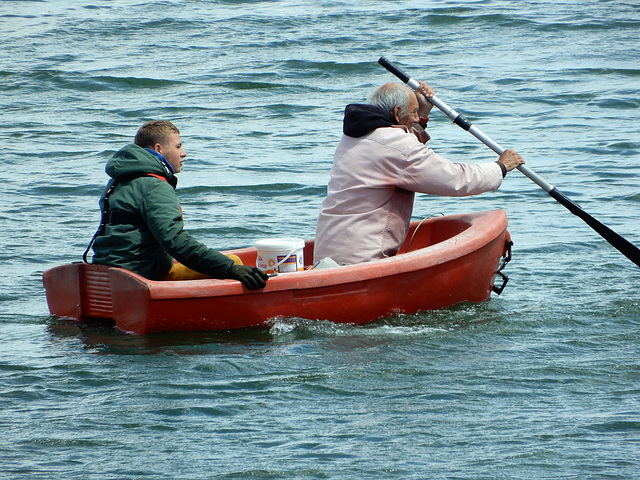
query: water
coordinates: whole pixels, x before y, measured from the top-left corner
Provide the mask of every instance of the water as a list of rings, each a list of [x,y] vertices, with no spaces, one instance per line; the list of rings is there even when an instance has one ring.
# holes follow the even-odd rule
[[[510,173],[499,192],[466,199],[419,197],[414,217],[505,207],[515,245],[506,292],[485,303],[384,320],[362,327],[287,319],[255,331],[135,336],[49,317],[40,276],[45,269],[79,259],[98,224],[97,200],[105,182],[104,164],[147,119],[167,118],[179,125],[188,155],[178,188],[189,232],[218,249],[240,247],[276,234],[311,237],[341,125],[344,105],[362,100],[374,87],[394,79],[375,62],[383,54],[435,88],[438,96],[505,147],[517,148],[532,169],[631,242],[640,245],[640,120],[640,5],[634,1],[294,1],[3,0],[0,4],[0,106],[2,155],[0,218],[0,287],[2,347],[0,354],[0,477],[15,479],[391,478],[504,479],[640,479],[640,270],[520,173]],[[495,158],[487,148],[434,111],[430,125],[433,148],[454,160],[473,162]]]

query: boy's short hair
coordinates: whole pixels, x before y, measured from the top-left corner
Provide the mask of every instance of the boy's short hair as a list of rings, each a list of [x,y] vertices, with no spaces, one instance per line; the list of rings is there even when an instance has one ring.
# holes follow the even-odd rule
[[[156,143],[164,144],[172,133],[180,133],[178,128],[171,122],[164,120],[153,120],[155,121],[150,121],[141,126],[136,135],[134,141],[135,144],[143,148],[153,148]]]

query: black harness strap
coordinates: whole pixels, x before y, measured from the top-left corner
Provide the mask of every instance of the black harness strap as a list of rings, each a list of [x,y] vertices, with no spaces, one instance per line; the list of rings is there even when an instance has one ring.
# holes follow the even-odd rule
[[[103,201],[103,206],[101,214],[101,221],[98,229],[92,238],[88,246],[83,255],[83,261],[88,264],[87,256],[91,248],[97,237],[103,234],[106,227],[108,217],[109,207],[109,198],[119,182],[116,178],[105,194]]]
[[[141,227],[146,225],[141,216],[137,214],[121,210],[114,209],[114,210],[109,211],[106,224],[113,225],[131,225]]]

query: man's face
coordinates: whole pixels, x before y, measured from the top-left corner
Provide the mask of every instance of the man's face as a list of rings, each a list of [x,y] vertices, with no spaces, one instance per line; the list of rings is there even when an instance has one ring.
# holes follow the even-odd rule
[[[409,94],[409,107],[407,110],[406,115],[401,116],[399,112],[397,119],[399,125],[405,125],[410,130],[412,129],[414,124],[418,123],[420,120],[420,115],[418,115],[418,108],[419,110],[418,100],[412,91],[410,96]]]
[[[414,124],[419,122],[420,118],[418,114],[419,104],[417,99],[414,93],[409,90],[410,93],[409,98],[409,105],[407,111],[405,115],[401,115],[401,110],[399,106],[395,107],[394,115],[399,125],[403,125],[407,126],[410,131],[412,129]]]
[[[161,144],[159,143],[155,145],[155,150],[165,158],[173,168],[175,173],[180,173],[184,159],[187,155],[183,148],[179,133],[172,132],[169,137],[168,140]]]

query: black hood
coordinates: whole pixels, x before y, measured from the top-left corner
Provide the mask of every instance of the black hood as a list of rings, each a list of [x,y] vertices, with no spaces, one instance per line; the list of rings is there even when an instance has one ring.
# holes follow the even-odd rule
[[[382,108],[376,106],[365,104],[351,104],[346,106],[345,111],[345,115],[343,123],[343,131],[345,135],[353,137],[361,137],[380,127],[388,127],[396,124],[395,120],[392,115]]]

